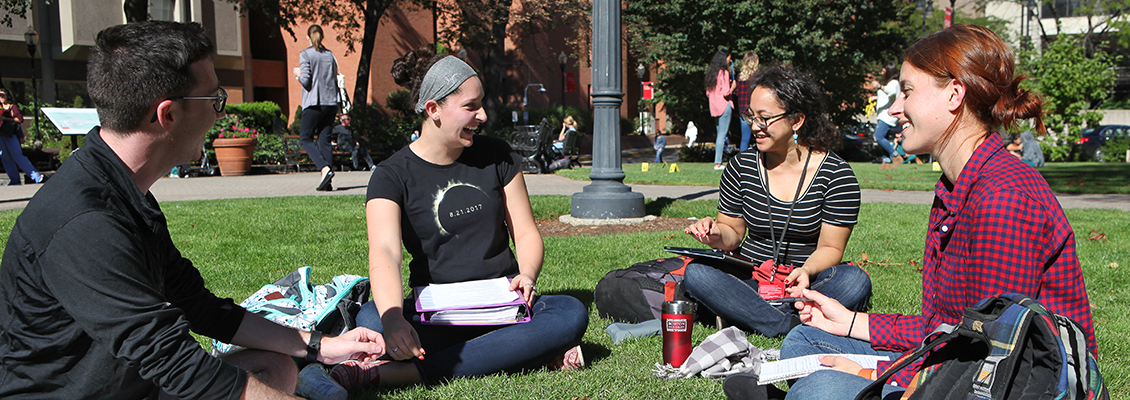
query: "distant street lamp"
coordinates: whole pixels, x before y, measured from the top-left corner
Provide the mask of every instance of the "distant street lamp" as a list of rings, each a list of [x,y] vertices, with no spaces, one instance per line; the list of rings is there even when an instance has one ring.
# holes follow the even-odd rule
[[[531,87],[538,87],[540,93],[544,93],[547,91],[542,84],[527,84],[524,91],[523,100],[524,122],[528,122],[528,111],[525,111],[525,109],[528,104],[528,89]]]
[[[638,64],[636,71],[640,82],[640,89],[641,87],[640,97],[638,102],[639,122],[639,130],[641,134],[645,134],[644,123],[643,95],[644,89],[644,81],[643,81],[646,70],[645,66],[641,63],[642,64]]]
[[[30,24],[24,35],[29,55],[32,83],[31,88],[34,94],[34,117],[35,139],[42,140],[39,125],[39,100],[38,91],[36,88],[36,77],[34,57],[36,52],[39,38],[38,34]]]
[[[927,15],[932,15],[934,11],[933,6],[933,0],[926,0],[925,2],[922,0],[918,0],[916,6],[917,9],[923,10],[922,19],[922,30],[923,28],[922,37],[928,36],[927,35],[928,30],[926,25]]]
[[[565,90],[566,92],[565,83],[565,76],[564,71],[565,65],[568,60],[568,57],[564,51],[558,56],[560,70],[561,80],[561,101],[560,105],[561,109],[561,121],[564,122],[565,114]]]

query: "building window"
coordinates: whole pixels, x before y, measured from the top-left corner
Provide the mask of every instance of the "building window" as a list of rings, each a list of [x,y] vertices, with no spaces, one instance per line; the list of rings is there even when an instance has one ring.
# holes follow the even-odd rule
[[[154,20],[171,21],[175,21],[174,15],[175,7],[175,0],[150,0],[150,17]]]

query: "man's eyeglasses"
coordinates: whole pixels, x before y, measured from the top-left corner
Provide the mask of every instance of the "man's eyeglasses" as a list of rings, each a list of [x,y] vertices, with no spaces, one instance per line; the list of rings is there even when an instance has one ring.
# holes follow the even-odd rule
[[[167,98],[166,100],[213,100],[213,109],[218,113],[223,111],[225,106],[228,95],[225,89],[221,88],[218,89],[217,95],[213,96],[176,96]],[[152,123],[157,121],[157,113],[155,113],[150,122]]]
[[[176,96],[168,98],[167,100],[176,100],[180,99],[189,100],[214,100],[213,106],[214,110],[218,113],[223,111],[228,96],[226,90],[221,87],[218,91],[217,95],[213,96]]]
[[[767,117],[762,117],[755,115],[748,109],[742,112],[741,117],[748,124],[756,126],[761,130],[765,130],[768,129],[769,125],[790,113],[786,112],[773,116]]]

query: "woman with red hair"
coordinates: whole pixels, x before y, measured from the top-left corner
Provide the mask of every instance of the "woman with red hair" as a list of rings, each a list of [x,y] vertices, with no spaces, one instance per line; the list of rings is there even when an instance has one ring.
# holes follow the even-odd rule
[[[942,324],[959,324],[963,310],[982,299],[1006,293],[1019,293],[1037,300],[1052,312],[1073,319],[1083,327],[1091,354],[1098,354],[1082,271],[1076,254],[1073,230],[1044,178],[1032,167],[1008,153],[998,130],[1016,131],[1018,119],[1032,119],[1039,133],[1044,133],[1040,95],[1020,88],[1025,76],[1015,76],[1013,51],[993,32],[980,26],[956,25],[922,39],[905,52],[900,76],[902,91],[889,111],[905,129],[903,146],[909,154],[929,153],[939,161],[943,174],[935,188],[936,197],[929,218],[924,258],[922,314],[912,315],[854,312],[814,290],[795,291],[811,300],[797,303],[803,325],[792,330],[781,345],[783,359],[822,353],[889,355],[892,360],[921,344],[924,337]],[[880,363],[878,371],[865,369],[841,356],[822,357],[821,362],[832,367],[796,381],[786,399],[851,399],[891,363]],[[743,377],[724,384],[727,394],[738,398],[766,398],[766,389]],[[920,363],[897,373],[884,387],[883,396],[904,391]]]

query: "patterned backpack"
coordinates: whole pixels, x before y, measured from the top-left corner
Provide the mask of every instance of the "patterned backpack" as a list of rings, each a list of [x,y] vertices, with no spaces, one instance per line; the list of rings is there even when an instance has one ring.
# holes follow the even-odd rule
[[[309,280],[312,267],[306,266],[292,272],[271,284],[267,284],[243,301],[240,305],[249,311],[279,324],[306,331],[318,330],[328,335],[335,336],[354,328],[354,319],[362,304],[368,301],[370,291],[369,278],[353,275],[340,275],[333,278],[330,283],[323,285],[312,285]],[[241,347],[213,340],[213,349],[211,353],[216,356],[240,349]]]
[[[960,399],[964,400],[1059,399],[1109,400],[1109,395],[1099,372],[1095,358],[1089,353],[1085,335],[1078,323],[1065,317],[1053,314],[1035,300],[1019,294],[1011,293],[983,300],[964,311],[960,326],[942,325],[917,350],[904,354],[884,373],[857,396],[857,400],[879,400],[884,383],[894,374],[925,355],[923,367],[916,375],[903,395],[903,399]]]

